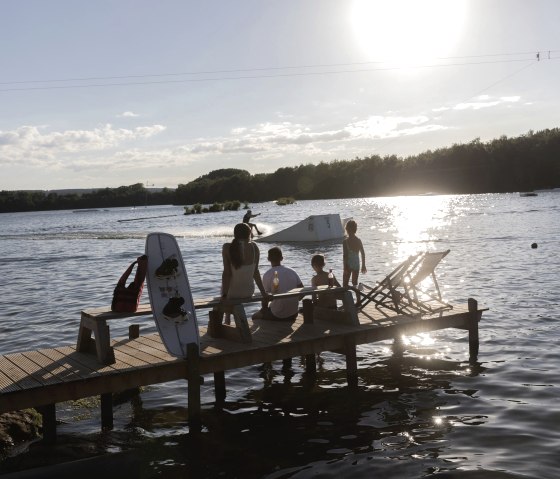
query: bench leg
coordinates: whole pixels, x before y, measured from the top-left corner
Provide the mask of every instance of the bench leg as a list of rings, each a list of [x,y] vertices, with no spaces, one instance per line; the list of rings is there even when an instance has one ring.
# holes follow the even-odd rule
[[[97,356],[100,362],[106,365],[115,363],[114,351],[110,344],[110,333],[109,326],[103,321],[102,323],[101,321],[96,324],[96,330],[94,331],[96,342],[96,348]]]
[[[92,339],[91,338],[92,333],[91,329],[87,325],[87,319],[82,316],[81,321],[80,319],[80,324],[77,342],[76,349],[77,352],[89,352],[91,344]]]
[[[82,316],[81,320],[76,349],[79,352],[91,352],[93,339],[91,338],[92,332],[95,337],[95,348],[98,360],[103,364],[113,364],[115,360],[113,348],[110,345],[110,330],[105,320],[95,320]]]

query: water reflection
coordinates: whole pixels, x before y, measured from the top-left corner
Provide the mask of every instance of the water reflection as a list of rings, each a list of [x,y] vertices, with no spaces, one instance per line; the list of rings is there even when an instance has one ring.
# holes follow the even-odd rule
[[[368,228],[375,229],[379,232],[381,241],[386,245],[391,246],[393,262],[401,261],[412,254],[434,247],[434,243],[441,241],[441,233],[454,217],[451,213],[453,206],[453,196],[438,195],[438,196],[370,198],[366,200],[369,213],[368,218],[369,224],[364,225]]]
[[[451,382],[457,372],[468,369],[468,365],[447,359],[432,359],[400,351],[394,355],[373,361],[368,367],[359,369],[360,385],[356,390],[346,387],[346,371],[330,361],[336,355],[324,354],[324,367],[319,370],[314,384],[305,379],[303,360],[294,359],[290,367],[280,361],[264,365],[255,371],[264,382],[263,387],[250,389],[243,398],[225,404],[224,409],[207,411],[204,415],[205,432],[195,440],[188,434],[175,436],[173,443],[153,436],[146,457],[158,457],[149,466],[153,473],[165,472],[173,477],[196,472],[201,477],[295,477],[301,474],[328,474],[337,463],[365,464],[369,460],[386,461],[402,455],[430,460],[432,468],[444,467],[441,457],[448,453],[444,438],[456,424],[483,423],[486,418],[448,416],[441,413],[453,395],[468,393],[454,390]],[[370,350],[362,350],[359,357],[360,364],[371,361]],[[364,468],[356,477],[366,477]],[[136,410],[144,419],[149,417]],[[323,461],[326,455],[331,457],[329,461]],[[242,443],[243,453],[238,452]]]

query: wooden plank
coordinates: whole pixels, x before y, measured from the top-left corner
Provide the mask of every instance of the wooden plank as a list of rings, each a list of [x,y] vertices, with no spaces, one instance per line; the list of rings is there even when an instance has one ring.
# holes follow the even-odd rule
[[[161,351],[167,353],[167,350],[165,346],[161,340],[159,333],[151,333],[153,334],[143,336],[141,337],[146,339],[146,341],[151,343],[152,347]]]
[[[23,353],[15,353],[4,356],[11,361],[35,379],[45,385],[55,384],[61,381],[50,371],[51,367],[44,368],[39,365],[30,359]]]
[[[6,356],[2,355],[0,358],[0,369],[10,379],[12,383],[18,386],[23,389],[41,386],[41,383],[28,375],[27,373],[12,362],[13,361],[8,360]]]
[[[20,385],[16,383],[9,377],[1,371],[0,372],[0,394],[5,392],[18,391],[23,389],[24,388]]]
[[[45,371],[47,371],[55,377],[58,382],[64,382],[79,379],[81,378],[70,369],[45,355],[44,355],[39,351],[29,351],[22,354],[32,361]]]
[[[159,348],[154,347],[152,342],[148,338],[140,336],[129,343],[130,346],[135,348],[141,351],[146,352],[154,356],[160,360],[165,361],[172,361],[177,359],[170,355],[165,351],[163,351]]]
[[[147,347],[153,348],[153,352],[150,354],[158,355],[163,359],[169,361],[182,361],[183,359],[172,356],[168,353],[167,349],[160,339],[159,333],[154,333],[146,336],[141,336],[138,340]]]
[[[140,361],[134,357],[127,354],[122,351],[114,351],[115,357],[115,362],[109,365],[104,365],[98,361],[97,357],[92,354],[76,352],[74,351],[73,355],[74,359],[97,371],[102,374],[113,373],[132,368],[146,366],[146,362]]]
[[[140,350],[135,348],[131,345],[132,341],[128,340],[124,341],[116,341],[112,344],[114,348],[120,352],[126,353],[129,356],[135,358],[135,360],[141,361],[141,365],[155,365],[159,364],[163,362],[160,358],[145,351]]]
[[[82,371],[92,371],[92,376],[98,376],[103,374],[116,372],[118,370],[112,365],[104,365],[99,362],[94,354],[77,352],[74,347],[68,346],[54,348],[56,351],[65,356],[67,361],[80,366]]]
[[[24,389],[36,388],[42,386],[42,382],[29,374],[6,356],[0,356],[0,369],[15,383]],[[13,359],[18,353],[17,353],[11,355]]]
[[[62,367],[71,372],[74,378],[84,379],[89,377],[96,372],[89,369],[85,373],[83,370],[83,366],[79,364],[73,363],[69,360],[67,356],[59,352],[54,349],[42,349],[37,352],[39,353],[53,361],[54,361]]]
[[[116,362],[114,365],[118,371],[120,370],[124,370],[141,368],[145,368],[150,366],[149,362],[139,359],[134,356],[129,355],[127,351],[123,350],[123,348],[116,348],[114,351]]]
[[[150,304],[140,304],[136,312],[130,312],[124,313],[111,311],[110,307],[104,306],[105,307],[90,308],[82,311],[82,315],[89,318],[98,318],[108,320],[125,318],[148,315],[152,314]]]
[[[93,369],[76,360],[72,356],[73,354],[77,354],[74,348],[66,347],[67,348],[45,349],[40,350],[41,353],[70,370],[80,378],[84,379],[101,374],[95,369]],[[66,349],[66,351],[62,351],[60,350]],[[82,353],[81,356],[85,356]]]

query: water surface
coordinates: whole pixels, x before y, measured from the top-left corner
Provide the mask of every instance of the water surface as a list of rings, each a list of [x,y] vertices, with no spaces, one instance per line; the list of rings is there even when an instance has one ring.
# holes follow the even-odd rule
[[[228,394],[224,410],[214,410],[212,376],[202,388],[204,432],[196,442],[188,433],[186,381],[178,381],[147,387],[137,397],[127,398],[115,408],[115,429],[100,433],[99,404],[58,404],[60,443],[104,454],[129,451],[145,477],[264,477],[270,478],[337,477],[447,477],[554,478],[558,476],[560,435],[558,324],[560,292],[558,226],[560,194],[549,192],[526,198],[513,194],[464,195],[307,201],[281,207],[269,202],[250,205],[266,234],[277,231],[313,214],[339,213],[343,218],[354,217],[365,247],[368,272],[359,279],[373,284],[411,253],[427,250],[452,250],[436,271],[446,300],[463,305],[470,296],[489,309],[480,322],[480,353],[477,363],[469,363],[467,332],[448,330],[405,338],[407,350],[393,353],[390,341],[358,347],[359,386],[356,392],[347,389],[344,357],[329,352],[322,355],[316,382],[310,381],[297,357],[288,371],[279,363],[230,371],[226,375]],[[81,308],[110,305],[114,286],[127,265],[143,252],[147,233],[162,230],[177,235],[196,299],[219,293],[222,243],[230,240],[234,224],[242,219],[243,211],[184,216],[182,207],[129,208],[82,212],[60,211],[0,215],[0,353],[75,344]],[[310,256],[322,252],[340,280],[342,273],[342,246],[336,242],[323,244],[282,244],[286,265],[296,268],[306,285],[311,283]],[[33,448],[19,455],[28,465],[45,459]],[[127,321],[111,323],[112,337],[127,335]],[[152,321],[146,318],[141,322],[141,332],[156,332]],[[64,459],[59,447],[49,456]],[[260,244],[263,259],[270,244]]]

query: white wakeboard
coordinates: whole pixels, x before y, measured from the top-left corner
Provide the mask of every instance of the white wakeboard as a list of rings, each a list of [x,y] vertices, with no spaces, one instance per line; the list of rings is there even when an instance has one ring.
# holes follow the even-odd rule
[[[185,266],[177,241],[173,235],[165,233],[149,233],[146,239],[145,253],[148,257],[148,263],[146,279],[152,311],[161,339],[170,354],[177,357],[185,358],[187,354],[187,345],[191,343],[199,344],[199,332],[193,300]]]

